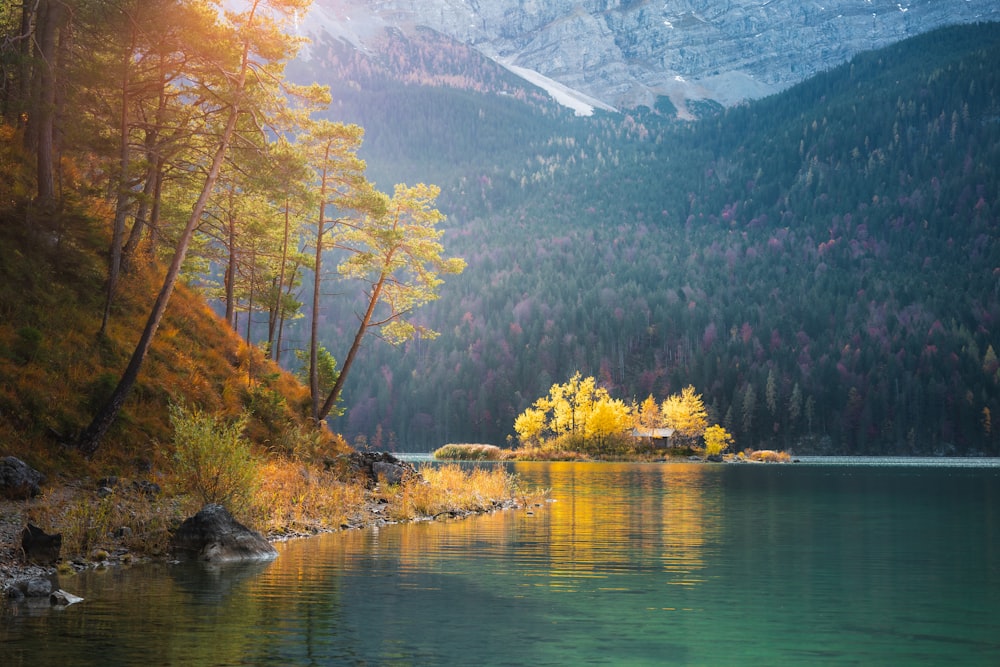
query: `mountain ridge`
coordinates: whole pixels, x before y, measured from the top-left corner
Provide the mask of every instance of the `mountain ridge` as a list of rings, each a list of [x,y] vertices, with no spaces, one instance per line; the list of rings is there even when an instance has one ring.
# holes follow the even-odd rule
[[[630,109],[642,105],[652,108],[659,97],[669,97],[681,118],[690,118],[689,102],[711,100],[726,106],[772,94],[861,53],[946,25],[1000,19],[1000,8],[988,0],[863,0],[830,0],[823,4],[749,0],[729,0],[723,4],[706,0],[684,0],[667,6],[645,0],[592,0],[588,2],[505,0],[487,3],[464,0],[318,0],[299,28],[314,39],[325,32],[364,51],[371,51],[378,36],[389,28],[408,34],[423,26],[471,47],[500,64],[533,71],[614,108]]]

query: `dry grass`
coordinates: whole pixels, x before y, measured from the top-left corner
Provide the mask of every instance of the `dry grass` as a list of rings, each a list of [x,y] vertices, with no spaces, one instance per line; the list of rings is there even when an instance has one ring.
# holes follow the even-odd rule
[[[505,460],[505,451],[495,445],[483,444],[446,444],[433,453],[434,458],[441,460],[486,461],[494,461]]]
[[[768,463],[788,463],[792,460],[790,455],[786,452],[771,450],[758,450],[750,452],[747,456],[748,460]]]
[[[500,508],[526,504],[527,500],[518,485],[517,478],[501,468],[477,468],[467,471],[456,464],[423,468],[421,472],[423,479],[396,486],[382,486],[382,496],[388,503],[387,515],[394,521],[408,521],[423,517],[432,517],[446,513],[454,515],[489,511]]]
[[[24,521],[33,523],[49,533],[62,533],[62,560],[96,560],[95,554],[127,551],[133,555],[156,557],[166,554],[169,540],[170,529],[178,525],[191,505],[182,498],[173,498],[160,495],[152,496],[121,480],[103,496],[95,490],[78,487],[62,487],[26,505],[24,513]]]
[[[542,446],[529,446],[510,451],[507,458],[510,460],[525,461],[587,461],[592,460],[591,457],[581,452],[561,449],[556,447]]]
[[[341,482],[331,473],[319,468],[281,458],[275,458],[264,463],[259,470],[261,483],[253,502],[254,508],[251,523],[264,534],[289,534],[316,533],[338,529],[344,526],[357,524],[367,502],[366,491],[362,485]]]

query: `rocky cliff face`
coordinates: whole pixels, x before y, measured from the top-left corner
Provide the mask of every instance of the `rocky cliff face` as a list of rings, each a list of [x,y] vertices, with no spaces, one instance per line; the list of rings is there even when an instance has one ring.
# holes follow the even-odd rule
[[[669,96],[683,115],[690,100],[711,99],[726,105],[770,94],[841,63],[860,51],[876,48],[948,24],[1000,19],[1000,5],[994,0],[520,0],[316,0],[306,30],[326,30],[362,47],[371,35],[388,26],[407,31],[423,25],[473,47],[501,63],[530,69],[618,108],[650,103],[658,96]]]

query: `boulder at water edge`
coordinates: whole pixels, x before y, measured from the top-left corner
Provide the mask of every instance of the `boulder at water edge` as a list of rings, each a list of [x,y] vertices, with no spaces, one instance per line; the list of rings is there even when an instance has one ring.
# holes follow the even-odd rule
[[[216,504],[209,504],[192,517],[185,520],[171,538],[171,546],[175,556],[181,559],[198,560],[213,562],[229,562],[255,560],[271,560],[277,557],[277,551],[263,536],[237,522],[223,506]]]
[[[0,496],[12,500],[24,500],[38,495],[41,491],[40,486],[44,481],[44,475],[14,456],[6,456],[0,460]]]
[[[11,582],[3,591],[5,597],[12,600],[18,601],[27,598],[37,598],[46,597],[50,595],[52,591],[52,583],[48,578],[42,577],[30,577]]]
[[[399,484],[413,478],[419,478],[419,474],[411,463],[405,462],[386,452],[353,452],[348,455],[342,456],[327,463],[327,467],[348,473],[342,476],[358,480],[365,484],[367,488],[373,488],[381,481],[391,485]]]
[[[50,565],[56,563],[60,556],[62,535],[58,534],[48,535],[40,528],[28,522],[21,534],[21,548],[25,561],[42,565]]]

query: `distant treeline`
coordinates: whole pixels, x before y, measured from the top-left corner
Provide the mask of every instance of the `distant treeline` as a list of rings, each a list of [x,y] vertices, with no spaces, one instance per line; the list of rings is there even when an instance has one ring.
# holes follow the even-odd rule
[[[579,368],[624,400],[663,397],[692,383],[702,392],[712,420],[724,425],[742,446],[851,453],[1000,453],[992,418],[1000,408],[997,346],[1000,342],[1000,25],[986,24],[943,29],[855,59],[783,93],[684,125],[651,109],[577,119],[498,76],[487,90],[456,87],[423,88],[375,77],[334,90],[341,113],[366,126],[365,154],[371,174],[441,183],[447,252],[469,262],[463,278],[448,282],[420,318],[443,335],[435,341],[414,341],[399,349],[370,344],[345,402],[347,414],[333,425],[351,438],[361,436],[424,451],[448,442],[506,442],[516,416],[538,396]],[[454,72],[470,61],[456,55],[425,69]],[[353,317],[345,304],[333,322]]]

